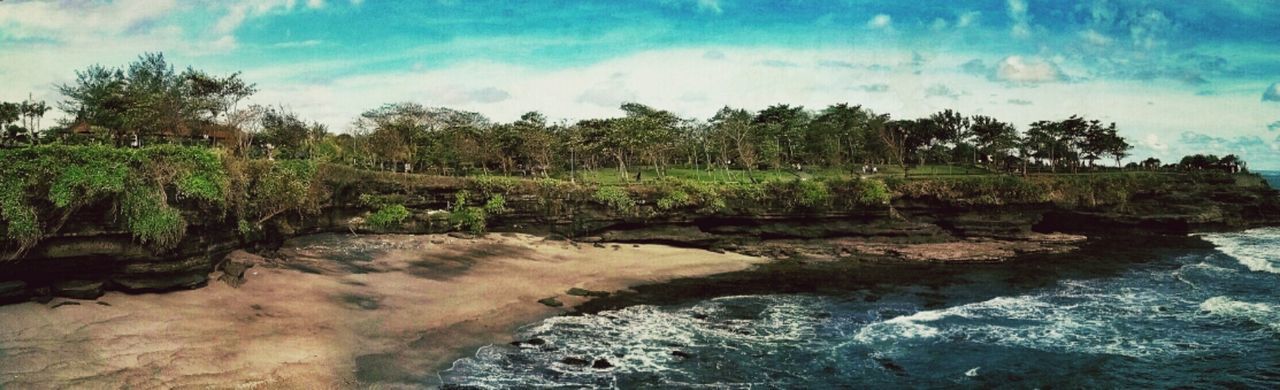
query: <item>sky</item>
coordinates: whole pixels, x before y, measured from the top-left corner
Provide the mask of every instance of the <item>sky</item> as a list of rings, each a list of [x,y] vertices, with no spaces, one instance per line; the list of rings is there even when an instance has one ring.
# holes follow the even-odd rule
[[[224,74],[237,72],[260,89],[250,103],[285,106],[340,133],[362,112],[387,103],[407,101],[479,112],[503,122],[529,111],[540,111],[555,121],[620,115],[619,104],[635,101],[703,120],[725,105],[756,110],[781,102],[817,110],[834,103],[853,103],[899,118],[916,118],[945,108],[997,117],[1025,129],[1032,121],[1080,115],[1113,123],[1135,144],[1134,157],[1172,161],[1191,153],[1239,154],[1257,169],[1280,169],[1280,0],[1147,1],[1137,0],[995,0],[959,1],[781,0],[488,1],[448,0],[394,1],[364,0],[192,0],[38,1],[0,0],[0,101],[18,101],[30,96],[53,103],[62,99],[55,86],[74,80],[74,72],[91,65],[123,66],[145,52],[163,52],[172,63]]]

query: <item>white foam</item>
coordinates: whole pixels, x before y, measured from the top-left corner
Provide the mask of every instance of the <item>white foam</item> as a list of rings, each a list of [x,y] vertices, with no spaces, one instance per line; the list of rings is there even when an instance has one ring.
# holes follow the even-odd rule
[[[1019,347],[1058,352],[1076,352],[1144,357],[1177,353],[1180,340],[1159,338],[1153,339],[1134,338],[1125,326],[1139,319],[1148,319],[1161,304],[1161,295],[1153,291],[1110,287],[1103,289],[1081,281],[1065,281],[1051,294],[1004,297],[937,310],[924,311],[866,325],[852,340],[881,350],[896,351],[916,342],[927,342],[931,339],[962,340],[984,344]]]
[[[1204,301],[1200,306],[1201,310],[1215,316],[1245,320],[1264,326],[1275,332],[1280,333],[1280,314],[1274,306],[1263,303],[1253,303],[1240,301],[1222,296],[1217,296]]]
[[[1240,263],[1252,271],[1280,274],[1280,228],[1260,228],[1237,233],[1206,234],[1200,236],[1215,245],[1219,251],[1234,258]]]

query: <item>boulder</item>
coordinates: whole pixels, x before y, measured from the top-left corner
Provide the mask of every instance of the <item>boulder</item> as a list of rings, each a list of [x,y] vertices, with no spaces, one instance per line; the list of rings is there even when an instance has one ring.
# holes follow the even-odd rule
[[[595,360],[592,364],[591,367],[595,369],[599,369],[603,370],[604,369],[612,368],[615,366],[610,362],[604,358],[600,358]]]
[[[181,289],[190,289],[205,285],[208,279],[207,275],[200,273],[185,274],[137,275],[125,275],[112,278],[111,282],[123,291],[132,293],[151,292],[158,292]]]
[[[550,307],[561,307],[565,305],[554,297],[549,297],[551,298],[546,298],[538,300],[537,302]]]
[[[60,282],[53,284],[52,289],[53,294],[62,297],[76,299],[92,300],[101,297],[104,293],[103,289],[104,281],[72,280]]]
[[[572,296],[587,297],[606,297],[610,295],[610,292],[600,291],[596,291],[579,288],[574,288],[568,289],[567,294]]]
[[[23,281],[6,281],[4,282],[0,282],[0,303],[9,302],[14,302],[22,300],[27,297],[27,284]]]

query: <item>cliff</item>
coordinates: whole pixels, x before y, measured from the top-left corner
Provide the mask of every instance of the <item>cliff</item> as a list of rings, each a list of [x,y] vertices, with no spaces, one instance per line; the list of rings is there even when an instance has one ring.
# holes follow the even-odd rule
[[[170,189],[164,202],[178,212],[182,233],[169,243],[139,235],[138,226],[119,216],[123,200],[118,196],[99,196],[59,215],[54,205],[33,206],[39,215],[58,215],[61,219],[43,224],[48,229],[29,245],[9,237],[0,246],[11,256],[0,264],[0,302],[54,297],[95,298],[105,290],[144,292],[192,288],[207,284],[209,273],[224,269],[224,256],[233,250],[246,247],[270,256],[273,247],[289,237],[320,232],[387,233],[433,233],[473,231],[526,232],[582,242],[653,243],[783,257],[797,256],[864,257],[973,261],[991,261],[1026,252],[1067,250],[1074,239],[1043,233],[1102,234],[1175,234],[1214,230],[1233,230],[1280,223],[1280,199],[1259,177],[1252,175],[1143,173],[1062,175],[1025,178],[992,176],[919,179],[884,178],[814,180],[732,185],[714,185],[675,180],[623,187],[583,186],[556,180],[433,177],[362,171],[335,165],[322,165],[273,183],[278,166],[264,165],[239,171],[224,161],[230,172],[225,189],[251,194],[245,199],[214,205],[180,196],[181,189]],[[964,252],[956,258],[941,258],[929,252]]]

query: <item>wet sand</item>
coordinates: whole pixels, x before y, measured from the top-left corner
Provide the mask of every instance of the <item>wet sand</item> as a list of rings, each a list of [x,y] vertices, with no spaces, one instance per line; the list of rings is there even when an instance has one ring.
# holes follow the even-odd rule
[[[761,258],[651,245],[575,245],[528,235],[508,234],[466,239],[437,235],[352,236],[328,234],[298,238],[287,243],[276,261],[237,252],[238,261],[258,263],[245,273],[245,283],[237,289],[219,281],[198,290],[140,295],[109,293],[96,302],[57,299],[48,304],[28,303],[0,307],[0,388],[350,388],[354,387],[415,388],[436,383],[436,372],[488,343],[509,341],[517,327],[565,312],[586,299],[565,294],[571,288],[614,292],[635,285],[742,270],[765,261]],[[553,296],[566,306],[554,309],[536,302]]]

